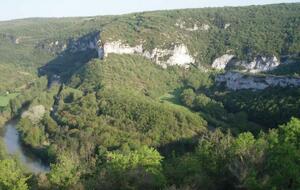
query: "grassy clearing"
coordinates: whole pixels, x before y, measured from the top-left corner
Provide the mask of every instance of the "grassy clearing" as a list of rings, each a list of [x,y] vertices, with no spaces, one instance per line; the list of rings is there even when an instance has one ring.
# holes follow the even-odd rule
[[[182,91],[181,89],[175,89],[174,91],[167,93],[159,97],[159,100],[162,101],[167,101],[174,104],[181,105],[180,96],[180,95]]]
[[[19,93],[11,93],[11,94],[0,96],[0,107],[4,107],[8,105],[10,100],[16,97]]]
[[[163,103],[170,105],[171,106],[175,108],[173,109],[180,109],[184,111],[186,111],[193,112],[190,109],[182,105],[180,98],[181,90],[182,89],[177,89],[172,92],[167,93],[159,97],[160,102]]]

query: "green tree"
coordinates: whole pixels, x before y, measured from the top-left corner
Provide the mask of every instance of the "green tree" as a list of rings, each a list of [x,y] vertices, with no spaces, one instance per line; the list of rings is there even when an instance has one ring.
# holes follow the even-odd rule
[[[300,119],[292,118],[290,122],[285,125],[279,126],[279,131],[278,140],[273,140],[270,146],[270,150],[268,152],[267,163],[266,167],[270,177],[269,184],[268,182],[270,188],[275,188],[284,189],[282,188],[291,189],[300,189],[300,152],[299,145],[300,139],[299,141],[300,133]]]
[[[42,145],[46,138],[43,126],[40,126],[39,123],[35,124],[29,119],[27,118],[22,118],[18,124],[18,129],[20,130],[22,139],[23,140],[25,144],[30,145],[33,147],[37,147]]]
[[[20,169],[15,161],[11,159],[7,159],[3,160],[0,160],[0,189],[3,190],[27,190],[28,188],[28,186],[26,182],[29,179],[23,173],[21,169]]]
[[[65,188],[71,187],[71,186],[76,184],[80,178],[80,174],[78,168],[78,163],[76,159],[72,155],[68,153],[63,153],[65,154],[60,155],[56,164],[51,165],[51,171],[48,175],[50,181],[53,185],[54,187]]]
[[[155,149],[144,146],[139,149],[134,151],[130,151],[125,153],[119,152],[108,152],[105,157],[105,163],[101,166],[100,173],[105,174],[105,178],[101,180],[107,184],[103,185],[109,189],[120,189],[121,186],[123,190],[124,189],[158,189],[163,187],[165,183],[165,179],[162,173],[162,167],[161,165],[162,157]]]
[[[195,92],[191,89],[188,89],[184,90],[181,94],[181,100],[183,103],[184,104],[189,107],[193,107],[193,103],[196,96]]]

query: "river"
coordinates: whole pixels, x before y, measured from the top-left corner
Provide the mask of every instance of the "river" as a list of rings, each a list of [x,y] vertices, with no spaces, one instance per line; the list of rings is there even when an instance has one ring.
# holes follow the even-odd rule
[[[50,171],[49,166],[46,165],[42,163],[41,159],[38,158],[33,155],[29,154],[26,150],[22,145],[19,138],[19,133],[16,128],[17,121],[15,120],[11,120],[10,122],[6,123],[3,137],[7,152],[11,155],[15,155],[16,154],[20,160],[20,161],[30,172],[35,173],[45,173]]]

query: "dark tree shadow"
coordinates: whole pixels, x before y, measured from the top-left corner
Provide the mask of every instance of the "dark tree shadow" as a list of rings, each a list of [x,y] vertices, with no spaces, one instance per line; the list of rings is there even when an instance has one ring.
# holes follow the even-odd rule
[[[73,39],[69,39],[66,44],[66,46],[63,51],[58,54],[55,58],[47,63],[43,67],[38,68],[38,72],[39,76],[47,76],[48,80],[48,85],[50,85],[52,81],[56,81],[65,82],[69,80],[73,73],[92,59],[98,57],[97,44],[99,37],[99,31],[95,31],[97,32],[92,32],[81,37],[75,40]]]

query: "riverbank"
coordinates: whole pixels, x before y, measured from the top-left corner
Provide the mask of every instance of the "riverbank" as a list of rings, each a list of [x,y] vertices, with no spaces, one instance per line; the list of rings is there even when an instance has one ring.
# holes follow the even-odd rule
[[[16,129],[17,121],[16,119],[12,119],[4,125],[3,129],[4,129],[2,134],[5,147],[9,155],[17,155],[20,161],[20,163],[24,165],[30,172],[35,173],[45,173],[50,171],[49,165],[44,163],[41,158],[40,158],[33,154],[24,146],[21,143],[18,130]]]

